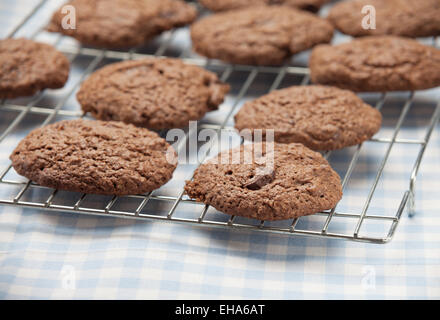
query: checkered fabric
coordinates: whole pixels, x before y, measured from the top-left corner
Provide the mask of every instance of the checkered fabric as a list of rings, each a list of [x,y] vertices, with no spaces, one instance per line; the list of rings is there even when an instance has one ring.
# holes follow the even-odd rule
[[[411,218],[404,214],[392,242],[383,245],[297,236],[288,236],[241,230],[202,228],[166,222],[138,221],[22,208],[15,206],[0,206],[0,299],[256,299],[440,299],[440,201],[438,195],[440,188],[440,126],[436,127],[425,154],[416,185],[416,216]],[[395,145],[381,183],[372,200],[371,210],[395,212],[409,182],[409,172],[419,149]],[[343,208],[349,208],[358,205],[362,180],[370,183],[377,171],[370,169],[379,163],[383,152],[376,143],[370,146],[366,143],[366,151],[360,154],[359,167],[354,176],[354,184],[344,197]],[[422,138],[426,128],[426,118],[433,110],[432,104],[425,106],[424,101],[439,101],[440,95],[436,89],[417,95],[416,103],[399,135],[403,138]],[[4,38],[39,1],[35,0],[6,1],[0,0],[0,35]],[[30,129],[25,124],[31,124],[37,119],[30,117],[4,140],[0,142],[0,171],[9,164],[7,157],[17,143]],[[15,114],[4,112],[0,121],[0,134],[14,118]],[[17,36],[28,34],[45,21],[34,19]],[[401,109],[388,106],[381,111],[390,119],[396,119]],[[395,122],[386,120],[378,137],[388,137]],[[336,171],[346,154],[336,152],[332,157]],[[42,9],[48,11],[60,4],[50,0]],[[177,180],[182,181],[187,177],[184,172],[177,172]],[[179,212],[195,210],[192,206],[181,206]],[[227,105],[212,118],[229,111]],[[4,190],[0,190],[0,197],[7,196]]]

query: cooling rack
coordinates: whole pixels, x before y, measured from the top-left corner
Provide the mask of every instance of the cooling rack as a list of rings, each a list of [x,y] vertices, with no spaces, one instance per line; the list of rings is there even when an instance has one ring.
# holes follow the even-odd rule
[[[76,193],[56,190],[40,186],[17,175],[7,158],[8,154],[1,153],[0,164],[0,204],[103,216],[160,221],[230,229],[244,229],[289,235],[300,235],[378,243],[385,243],[391,240],[406,207],[410,216],[415,214],[414,198],[416,177],[426,148],[434,129],[440,118],[440,103],[437,98],[418,100],[415,92],[384,93],[361,96],[384,114],[384,134],[360,145],[339,151],[327,152],[323,154],[341,176],[345,195],[338,207],[314,215],[285,221],[270,222],[225,215],[206,205],[198,203],[184,195],[183,188],[185,180],[191,179],[193,171],[206,155],[200,159],[195,156],[202,147],[209,151],[218,147],[219,141],[199,141],[193,154],[189,154],[187,158],[196,158],[196,162],[179,164],[172,180],[165,186],[148,194],[110,197]],[[186,28],[168,32],[146,47],[133,49],[127,52],[83,47],[70,39],[60,35],[50,35],[41,27],[34,32],[27,34],[27,38],[47,40],[68,56],[72,64],[72,70],[69,81],[65,88],[58,90],[48,90],[30,98],[1,101],[0,109],[0,143],[11,149],[32,129],[55,121],[89,116],[82,113],[75,99],[75,94],[81,83],[91,72],[108,63],[129,59],[137,59],[154,56],[159,57],[169,56],[178,57],[189,63],[199,65],[217,73],[222,80],[231,84],[232,90],[220,110],[209,114],[195,127],[186,128],[184,140],[174,145],[180,155],[187,152],[188,141],[206,128],[218,133],[227,133],[226,138],[231,145],[243,143],[233,129],[233,116],[244,102],[278,88],[294,85],[306,85],[309,81],[308,67],[287,65],[280,67],[261,67],[226,64],[200,57],[191,52],[188,33]],[[398,148],[398,155],[411,155],[410,168],[405,171],[408,182],[388,195],[389,182],[384,182],[388,176],[385,168],[393,166],[394,152]],[[14,37],[42,10],[48,0],[41,0],[11,33],[9,37]],[[385,212],[384,204],[390,201],[396,204],[391,212]],[[424,113],[424,121],[412,121],[415,113]],[[166,138],[167,132],[162,130],[161,135]],[[433,46],[437,44],[437,39],[432,39]],[[402,136],[402,127],[407,134]]]

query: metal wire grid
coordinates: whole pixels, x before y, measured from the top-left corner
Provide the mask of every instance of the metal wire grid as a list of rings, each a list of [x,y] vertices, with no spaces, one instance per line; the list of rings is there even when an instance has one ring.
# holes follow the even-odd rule
[[[269,222],[244,219],[238,222],[234,215],[226,221],[219,220],[220,213],[210,219],[206,216],[211,207],[196,202],[184,196],[183,188],[176,196],[158,195],[153,192],[149,194],[124,196],[124,202],[131,202],[130,209],[117,209],[116,204],[122,197],[115,196],[105,201],[105,206],[98,208],[88,205],[85,200],[88,194],[81,194],[73,204],[57,203],[54,200],[59,191],[40,186],[29,181],[25,182],[7,178],[8,173],[13,170],[10,164],[0,172],[0,190],[7,185],[19,186],[18,191],[11,198],[0,199],[0,204],[97,215],[138,219],[156,220],[222,228],[249,229],[257,231],[293,235],[302,235],[319,237],[334,238],[375,243],[385,243],[391,240],[405,208],[408,204],[410,215],[414,214],[414,202],[415,182],[422,158],[432,133],[440,118],[440,101],[436,106],[426,129],[423,139],[399,139],[398,134],[413,104],[414,92],[410,92],[403,106],[390,138],[373,138],[370,142],[388,145],[369,190],[361,212],[339,212],[334,209],[315,214],[324,218],[324,223],[309,229],[299,227],[300,218],[282,222],[282,226]],[[94,49],[92,48],[64,46],[58,49],[69,55],[72,61],[79,57],[90,57],[91,61],[66,95],[53,107],[37,106],[44,96],[42,92],[25,105],[13,104],[2,100],[0,111],[13,111],[18,114],[0,135],[0,144],[19,125],[28,114],[36,114],[46,117],[41,126],[48,124],[57,116],[74,117],[83,117],[82,111],[64,110],[63,106],[76,91],[84,79],[106,58],[121,60],[142,58],[153,56],[148,54],[138,53],[135,49],[125,52]],[[415,145],[420,146],[411,174],[408,190],[404,192],[400,204],[393,216],[376,215],[367,213],[394,144]],[[300,83],[305,86],[309,81],[308,68],[288,66],[278,67],[259,67],[240,65],[230,65],[201,58],[189,58],[190,50],[187,48],[181,52],[180,57],[186,62],[206,67],[214,67],[221,70],[221,81],[227,81],[233,72],[240,71],[247,74],[222,124],[203,124],[198,127],[218,130],[233,130],[227,123],[259,74],[273,74],[274,79],[268,91],[278,88],[285,77],[289,75],[301,77]],[[343,189],[347,186],[356,166],[363,144],[356,146],[342,179]],[[329,232],[329,226],[335,217],[356,220],[355,228],[340,232]],[[371,234],[361,235],[360,230],[366,220],[373,220],[387,225],[382,235]],[[43,189],[50,192],[45,199],[36,201],[23,201],[23,196],[31,188]],[[166,34],[153,55],[161,58],[177,33],[172,31]],[[165,213],[144,213],[144,208],[153,201],[169,204]],[[11,34],[11,37],[39,10],[46,0],[42,0]],[[182,217],[176,216],[176,208],[183,204],[190,205],[191,215]],[[375,107],[380,110],[384,104],[388,94],[383,92]],[[193,132],[187,130],[184,142],[177,146],[177,152],[185,145]],[[40,28],[28,38],[34,38],[44,31]],[[60,34],[55,43],[57,47],[63,38]],[[327,152],[323,155],[328,158],[332,152]],[[61,200],[67,200],[65,196]]]

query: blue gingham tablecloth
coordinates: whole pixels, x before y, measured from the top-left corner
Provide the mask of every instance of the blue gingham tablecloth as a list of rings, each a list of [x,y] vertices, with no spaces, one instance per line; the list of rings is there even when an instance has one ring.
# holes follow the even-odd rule
[[[392,241],[384,245],[365,244],[332,239],[320,239],[295,236],[289,237],[248,231],[220,230],[154,222],[145,222],[53,212],[46,212],[0,205],[0,299],[166,299],[349,299],[408,299],[440,299],[440,203],[438,193],[440,189],[440,130],[437,126],[425,155],[418,179],[416,196],[417,214],[414,218],[403,217]],[[0,5],[1,37],[5,36],[36,2],[32,0],[9,1],[1,0]],[[397,171],[408,158],[403,153],[392,158]],[[390,204],[378,194],[376,198],[386,209],[396,210],[395,203]],[[392,180],[397,184],[408,185],[407,176],[400,178]],[[9,151],[12,146],[1,146],[0,152]]]

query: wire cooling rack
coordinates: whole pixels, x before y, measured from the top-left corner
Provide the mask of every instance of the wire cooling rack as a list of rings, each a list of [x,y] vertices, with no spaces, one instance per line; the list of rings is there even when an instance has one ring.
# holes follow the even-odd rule
[[[360,145],[342,150],[323,153],[341,177],[345,195],[336,208],[310,216],[284,221],[270,222],[225,215],[206,205],[198,203],[184,195],[183,188],[185,181],[190,179],[199,161],[180,163],[171,182],[149,194],[111,197],[60,191],[40,186],[17,175],[7,157],[19,140],[34,128],[63,119],[85,117],[75,99],[75,94],[83,80],[93,71],[106,64],[128,59],[137,59],[153,56],[161,57],[168,56],[181,58],[187,62],[204,67],[218,74],[222,80],[231,84],[231,92],[219,110],[209,114],[195,127],[186,128],[184,140],[175,146],[180,155],[186,153],[189,140],[205,129],[228,134],[217,141],[199,142],[194,152],[188,155],[188,159],[204,160],[196,157],[201,148],[212,151],[226,138],[230,147],[242,142],[233,129],[233,116],[244,102],[278,88],[294,85],[305,85],[310,81],[307,67],[286,65],[279,67],[261,67],[227,64],[202,58],[191,52],[187,27],[168,32],[143,48],[137,48],[127,52],[94,49],[81,46],[72,39],[47,33],[42,27],[25,35],[29,38],[49,42],[67,55],[72,63],[71,75],[64,89],[56,90],[47,90],[33,97],[2,101],[0,107],[0,142],[2,150],[0,157],[0,204],[114,217],[156,220],[222,228],[249,229],[261,232],[333,238],[376,243],[385,243],[391,240],[406,207],[410,216],[415,213],[414,204],[415,182],[422,158],[432,133],[440,117],[440,103],[437,98],[417,98],[414,92],[368,94],[360,96],[384,114],[384,126],[378,136]],[[410,168],[402,169],[407,177],[405,185],[393,183],[394,158],[411,154]],[[42,0],[9,35],[13,38],[33,20],[41,21],[39,14],[51,14],[44,9],[47,1]],[[384,209],[389,202],[394,203],[393,212]],[[161,134],[164,138],[168,133],[162,130]]]

